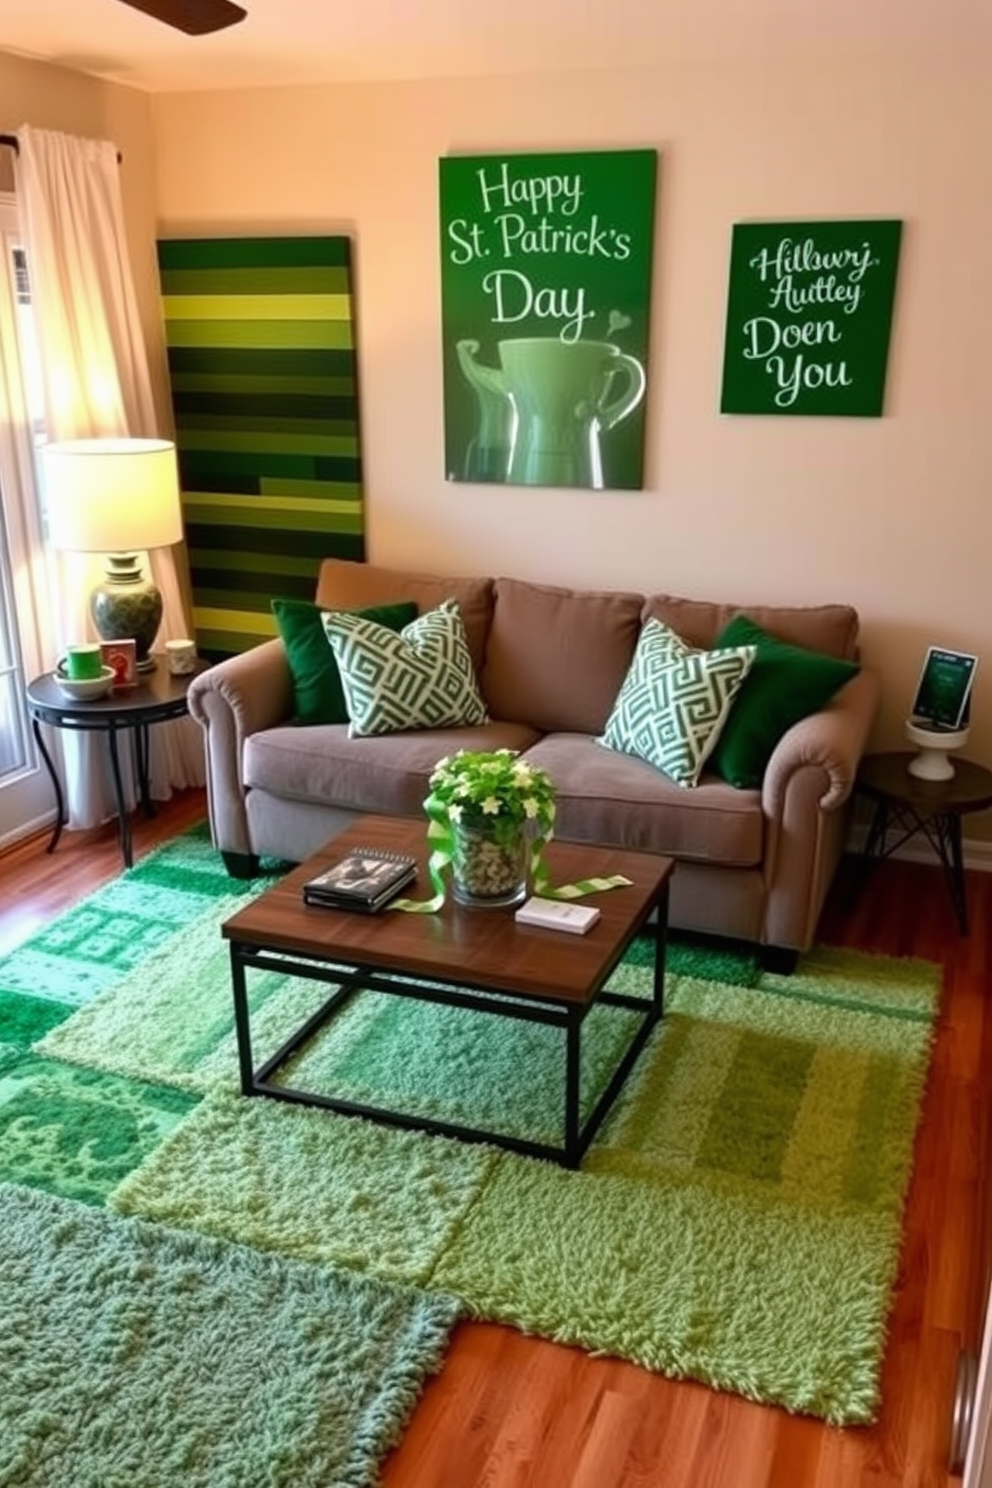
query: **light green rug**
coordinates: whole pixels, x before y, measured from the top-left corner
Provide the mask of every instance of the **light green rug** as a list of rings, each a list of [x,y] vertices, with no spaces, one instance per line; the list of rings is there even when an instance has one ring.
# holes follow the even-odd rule
[[[197,1104],[111,1193],[112,1207],[279,1253],[458,1295],[470,1313],[842,1423],[873,1419],[915,1133],[939,990],[938,967],[819,949],[788,979],[760,973],[749,956],[675,944],[664,1024],[653,1036],[578,1174],[506,1153],[238,1095],[227,952],[216,926],[231,909],[220,893],[212,909],[203,904],[66,1020],[40,1027],[33,1057],[50,1067],[67,1061],[113,1079],[172,1089]],[[361,1099],[385,1099],[428,1114],[540,1135],[560,1132],[561,1035],[521,1023],[365,993],[329,1026],[291,1072],[291,1080]],[[254,972],[250,976],[256,1063],[325,995],[323,988]],[[591,1018],[582,1087],[588,1105],[628,1032],[626,1013],[605,1008]],[[616,976],[628,991],[648,990],[647,957],[631,955]]]
[[[9,1184],[0,1188],[0,1274],[3,1278],[4,1345],[0,1374],[0,1482],[22,1488],[254,1488],[261,1484],[291,1488],[373,1488],[384,1453],[398,1440],[427,1374],[439,1367],[459,1308],[455,1298],[435,1292],[401,1290],[366,1278],[115,1215]]]

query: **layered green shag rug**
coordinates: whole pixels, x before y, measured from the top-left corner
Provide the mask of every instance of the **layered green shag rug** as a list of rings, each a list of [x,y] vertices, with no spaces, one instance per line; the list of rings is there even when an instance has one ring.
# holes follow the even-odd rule
[[[405,1290],[334,1268],[307,1265],[243,1246],[116,1215],[11,1184],[0,1188],[0,1273],[3,1277],[4,1344],[0,1375],[0,1482],[26,1488],[86,1485],[104,1488],[246,1488],[262,1484],[301,1488],[358,1488],[378,1482],[378,1464],[402,1431],[428,1371],[441,1364],[458,1301],[441,1293]]]
[[[0,1009],[22,1003],[12,1067],[21,1089],[13,1131],[0,1104],[0,1174],[74,1196],[52,1135],[45,1171],[32,1167],[23,1133],[31,1126],[61,1131],[52,1083],[32,1115],[28,1090],[74,1073],[92,1080],[111,1111],[122,1088],[155,1103],[114,1137],[116,1186],[95,1187],[115,1210],[290,1257],[457,1296],[467,1313],[841,1423],[873,1419],[915,1133],[939,993],[938,967],[823,949],[804,957],[792,978],[762,974],[750,954],[678,942],[671,949],[664,1024],[652,1037],[578,1174],[499,1151],[239,1095],[226,948],[217,925],[242,901],[200,832],[167,847],[0,965]],[[440,1117],[546,1136],[559,1133],[563,1056],[554,1030],[365,993],[353,1000],[285,1075],[293,1083]],[[327,995],[321,986],[257,972],[249,974],[256,1062]],[[583,1096],[592,1102],[630,1029],[623,1010],[603,1008],[586,1023]],[[616,975],[627,991],[649,990],[648,955],[635,949]],[[70,1097],[65,1095],[67,1152],[75,1143]],[[131,915],[130,933],[121,935],[117,914]]]

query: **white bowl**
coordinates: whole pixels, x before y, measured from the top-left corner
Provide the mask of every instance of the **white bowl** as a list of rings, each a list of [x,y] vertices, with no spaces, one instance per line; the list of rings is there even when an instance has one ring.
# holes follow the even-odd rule
[[[53,674],[56,683],[65,696],[75,701],[90,701],[98,699],[108,694],[114,684],[115,674],[113,667],[103,666],[99,677],[82,680],[73,680],[57,672]]]

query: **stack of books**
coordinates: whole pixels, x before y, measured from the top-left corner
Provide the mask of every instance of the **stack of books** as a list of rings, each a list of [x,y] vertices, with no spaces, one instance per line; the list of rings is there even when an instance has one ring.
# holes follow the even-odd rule
[[[379,911],[401,892],[416,877],[416,859],[375,848],[357,847],[303,886],[303,901],[309,905],[371,913]]]

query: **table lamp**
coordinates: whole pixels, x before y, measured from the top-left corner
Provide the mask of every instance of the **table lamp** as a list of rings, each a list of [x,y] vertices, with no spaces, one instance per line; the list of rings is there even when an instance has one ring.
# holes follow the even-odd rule
[[[130,438],[91,438],[48,443],[42,450],[49,541],[58,550],[106,554],[106,578],[90,595],[90,612],[97,634],[105,642],[134,638],[138,672],[152,670],[156,663],[149,654],[162,620],[163,606],[159,589],[143,573],[137,554],[151,549],[170,546],[184,539],[175,446],[170,440]]]

